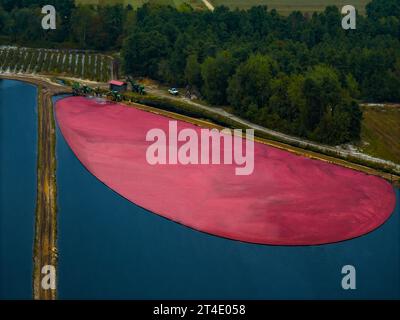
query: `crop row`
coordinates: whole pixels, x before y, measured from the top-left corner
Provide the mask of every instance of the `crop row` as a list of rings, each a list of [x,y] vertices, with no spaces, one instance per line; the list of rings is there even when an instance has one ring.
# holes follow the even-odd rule
[[[80,52],[64,50],[36,49],[8,47],[2,47],[0,50],[0,73],[24,73],[37,74],[60,75],[83,79],[91,80],[101,82],[105,82],[109,80],[111,76],[111,72],[112,58],[102,54],[80,51]]]

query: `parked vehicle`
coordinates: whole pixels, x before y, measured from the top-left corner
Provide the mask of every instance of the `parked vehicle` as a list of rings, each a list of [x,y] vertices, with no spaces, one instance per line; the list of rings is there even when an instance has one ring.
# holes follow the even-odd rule
[[[179,91],[175,88],[172,88],[167,91],[172,95],[177,96],[179,95]]]
[[[107,97],[113,101],[117,102],[121,102],[122,100],[122,95],[117,91],[110,91],[107,93]]]
[[[146,93],[145,88],[144,86],[140,84],[135,82],[131,76],[128,76],[127,79],[128,82],[130,82],[132,88],[132,92],[138,93],[142,95],[145,95]]]

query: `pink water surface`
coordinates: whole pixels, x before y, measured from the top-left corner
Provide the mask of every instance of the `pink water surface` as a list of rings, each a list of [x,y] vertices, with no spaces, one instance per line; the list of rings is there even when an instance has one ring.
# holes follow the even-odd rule
[[[255,163],[254,174],[247,176],[235,176],[236,165],[149,165],[146,160],[146,150],[152,142],[146,142],[146,134],[150,129],[159,128],[168,133],[169,118],[122,105],[113,103],[99,104],[96,100],[79,97],[70,97],[58,101],[56,107],[56,117],[62,133],[74,153],[89,171],[113,190],[138,205],[166,218],[200,231],[219,236],[252,243],[279,245],[310,245],[330,243],[349,239],[363,235],[379,227],[389,218],[395,207],[395,194],[392,186],[383,179],[324,162],[303,157],[259,143],[255,143]],[[200,131],[199,127],[179,120],[178,129],[190,128]]]

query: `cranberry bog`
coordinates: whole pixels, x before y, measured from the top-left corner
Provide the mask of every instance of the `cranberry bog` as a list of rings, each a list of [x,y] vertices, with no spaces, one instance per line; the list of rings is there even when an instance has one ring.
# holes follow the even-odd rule
[[[58,101],[56,105],[56,116],[61,131],[69,146],[87,170],[110,188],[125,198],[149,211],[196,230],[229,239],[252,243],[272,245],[317,245],[347,240],[367,234],[380,226],[390,217],[395,207],[395,194],[392,186],[381,178],[321,161],[297,155],[256,142],[254,146],[254,171],[248,176],[235,175],[235,165],[150,165],[145,156],[151,143],[146,140],[146,134],[155,127],[168,132],[170,118],[119,104],[80,97],[70,97]],[[191,129],[199,132],[201,128],[190,123],[178,121],[178,130]]]

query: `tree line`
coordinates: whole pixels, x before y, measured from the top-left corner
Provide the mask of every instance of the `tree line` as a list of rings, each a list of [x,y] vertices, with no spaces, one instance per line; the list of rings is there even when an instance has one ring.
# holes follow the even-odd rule
[[[358,101],[379,102],[400,102],[400,4],[398,0],[374,0],[367,5],[366,16],[357,15],[357,30],[342,30],[341,25],[342,15],[337,7],[329,5],[323,13],[306,14],[294,12],[288,16],[282,16],[264,6],[256,6],[248,10],[231,10],[222,6],[213,11],[196,11],[187,5],[178,8],[147,4],[136,10],[129,6],[76,6],[72,0],[46,1],[22,0],[18,1],[0,0],[0,39],[22,44],[31,42],[40,45],[83,48],[87,49],[120,51],[123,68],[127,74],[151,78],[176,86],[189,86],[197,89],[210,104],[229,107],[235,113],[264,126],[330,144],[338,144],[359,139],[362,115]],[[31,23],[41,17],[37,3],[55,4],[58,11],[57,32],[40,30],[40,23]]]

